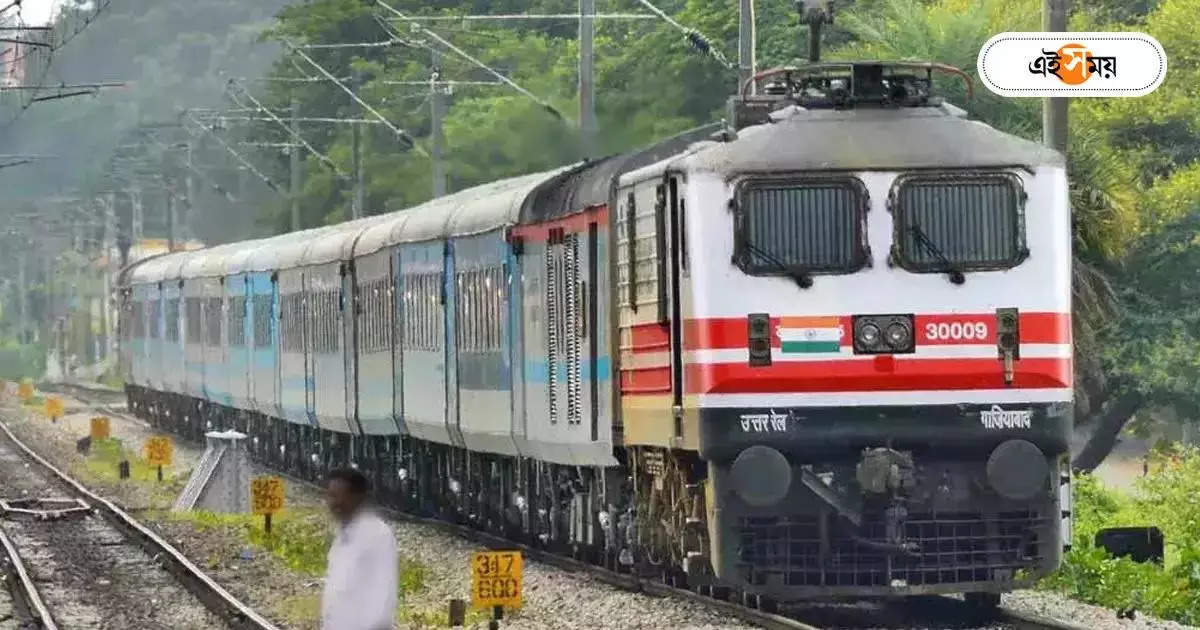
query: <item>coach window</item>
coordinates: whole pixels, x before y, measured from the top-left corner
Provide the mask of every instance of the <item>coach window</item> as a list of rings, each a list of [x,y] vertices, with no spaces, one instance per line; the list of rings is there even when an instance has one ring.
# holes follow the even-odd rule
[[[222,298],[218,297],[212,297],[207,300],[206,311],[207,339],[207,345],[211,347],[218,347],[221,343]]]
[[[171,342],[179,342],[179,298],[167,299],[167,305],[165,319],[166,339]]]
[[[440,300],[442,275],[439,273],[405,276],[404,312],[403,322],[404,326],[404,349],[418,351],[436,351],[441,349],[442,337],[442,312]]]
[[[186,299],[186,326],[187,336],[185,342],[189,344],[198,344],[202,342],[202,322],[201,303],[200,298],[191,297]]]
[[[231,298],[227,320],[229,345],[233,347],[240,347],[245,346],[245,306],[246,298],[243,296],[236,296]]]
[[[150,329],[150,333],[149,338],[154,339],[158,339],[160,336],[161,314],[161,299],[156,299],[151,302]]]
[[[271,301],[271,296],[264,294],[253,295],[252,305],[253,311],[253,322],[254,348],[264,348],[270,346],[271,342],[270,333]]]
[[[892,259],[906,270],[919,273],[936,273],[1008,269],[1021,263],[1028,254],[1025,244],[1024,223],[1024,193],[1019,178],[1012,174],[999,172],[945,172],[902,176],[894,184],[891,196],[895,230]]]
[[[858,179],[846,177],[752,179],[739,185],[735,199],[735,261],[746,274],[759,276],[825,274],[853,273],[866,265],[869,259],[866,241],[866,211],[869,203],[866,189]]]

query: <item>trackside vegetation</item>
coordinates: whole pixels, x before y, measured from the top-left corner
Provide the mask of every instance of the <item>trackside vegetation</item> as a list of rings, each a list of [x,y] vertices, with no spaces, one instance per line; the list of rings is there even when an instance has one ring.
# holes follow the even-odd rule
[[[1123,612],[1132,611],[1191,625],[1200,624],[1200,449],[1176,446],[1152,454],[1150,474],[1136,481],[1136,491],[1130,496],[1106,488],[1093,476],[1086,474],[1076,477],[1074,489],[1075,530],[1072,549],[1066,554],[1062,570],[1042,581],[1040,588],[1056,590],[1077,599]],[[1127,558],[1116,558],[1094,544],[1095,535],[1101,528],[1151,525],[1161,528],[1166,542],[1163,565],[1135,562]]]

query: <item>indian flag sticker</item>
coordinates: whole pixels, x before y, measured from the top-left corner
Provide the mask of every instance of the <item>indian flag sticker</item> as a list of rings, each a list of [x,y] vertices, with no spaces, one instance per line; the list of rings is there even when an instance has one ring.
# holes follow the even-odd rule
[[[843,332],[839,317],[782,317],[777,331],[783,353],[838,353],[840,349]]]

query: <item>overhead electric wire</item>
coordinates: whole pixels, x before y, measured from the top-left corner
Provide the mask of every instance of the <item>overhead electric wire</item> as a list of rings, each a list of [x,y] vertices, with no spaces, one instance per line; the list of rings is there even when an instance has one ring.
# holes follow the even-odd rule
[[[481,21],[504,20],[577,20],[581,17],[577,14],[498,14],[494,15],[484,14],[465,15],[455,16],[450,15],[432,16],[410,16],[410,20],[439,21]],[[598,13],[588,16],[593,19],[658,19],[656,15],[635,13],[618,13],[602,14]]]
[[[239,153],[227,144],[215,130],[199,121],[189,111],[184,114],[195,124],[208,133],[244,166],[266,184],[270,189],[278,194],[284,195],[270,178],[263,174]],[[183,129],[187,130],[186,124]]]
[[[333,49],[356,48],[378,48],[389,47],[397,45],[412,45],[408,42],[395,37],[385,41],[379,42],[342,43],[320,44],[297,44],[296,47],[304,49]]]
[[[300,123],[320,123],[343,124],[371,124],[375,125],[382,124],[380,121],[373,119],[345,119],[321,117],[299,117],[294,120]],[[274,122],[274,118],[266,117],[244,116],[229,116],[204,114],[205,119],[223,122]]]
[[[393,124],[373,107],[367,103],[341,81],[294,44],[285,39],[284,44],[311,65],[326,78],[334,83],[352,98],[357,103],[386,126],[399,138],[403,140],[414,150],[428,158],[427,152],[408,134]]]
[[[236,203],[238,200],[217,181],[190,161],[186,161],[182,164],[186,168],[209,182],[213,189],[220,194],[230,203]],[[153,142],[159,146],[161,151],[167,151],[172,148],[154,135],[145,133],[143,128],[143,133],[138,135],[148,138]],[[187,131],[186,126],[180,125],[186,133]],[[189,131],[189,137],[193,136]]]
[[[561,120],[566,120],[565,116],[550,104],[519,85],[504,75],[500,73],[431,30],[393,7],[382,0],[375,0],[376,4],[384,8],[398,18],[413,26],[419,31],[427,35],[451,51],[492,75],[513,89],[535,101],[547,111]],[[426,44],[424,47],[435,50]],[[394,37],[396,33],[391,33]]]
[[[711,56],[727,69],[735,69],[734,65],[718,50],[713,46],[708,38],[697,30],[684,26],[657,7],[648,0],[637,0],[665,21],[683,33],[691,46],[702,52]]]
[[[281,119],[259,101],[239,84],[234,79],[230,79],[226,88],[235,88],[255,105],[260,112],[264,113],[274,122],[287,131],[288,135],[304,146],[310,152],[342,179],[349,179],[348,175],[341,170],[334,161],[319,151],[300,135],[291,129],[290,125]],[[230,95],[237,102],[237,96],[231,93]]]

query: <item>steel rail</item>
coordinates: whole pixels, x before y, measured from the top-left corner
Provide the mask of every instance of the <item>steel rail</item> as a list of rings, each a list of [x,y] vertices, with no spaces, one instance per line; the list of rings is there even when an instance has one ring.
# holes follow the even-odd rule
[[[467,525],[415,514],[381,506],[381,511],[399,521],[424,525],[494,550],[520,550],[528,558],[569,572],[586,574],[608,585],[627,591],[690,601],[769,630],[819,630],[816,626],[804,622],[799,618],[763,611],[735,602],[706,595],[684,588],[674,587],[659,580],[627,574],[492,534]],[[988,618],[980,626],[998,623],[1007,623],[1021,630],[1094,630],[1088,627],[1001,606],[989,612]],[[81,402],[109,413],[151,427],[150,423],[127,412],[119,410],[98,399],[83,399],[96,396],[124,396],[123,390],[101,386],[97,387],[81,383],[58,383],[44,385],[47,391],[73,390],[85,395]],[[276,469],[274,473],[304,487],[321,489],[319,485]],[[950,596],[934,595],[939,599],[959,602],[965,607],[965,603]],[[257,461],[254,466],[268,468]]]
[[[818,630],[818,628],[793,618],[745,606],[739,603],[704,595],[688,589],[672,586],[659,580],[623,573],[482,531],[470,526],[435,518],[421,516],[391,508],[380,506],[382,512],[400,521],[425,525],[491,549],[504,550],[520,550],[526,557],[569,572],[585,574],[609,585],[627,591],[690,601],[768,630]],[[122,395],[120,390],[91,387],[74,383],[58,383],[45,386],[46,390],[59,389],[72,389],[95,395]],[[120,416],[150,426],[145,421],[128,413],[120,412],[101,402],[83,400],[85,404],[103,408],[108,414]],[[281,471],[273,471],[291,482],[311,488],[322,489],[319,485]],[[265,468],[261,463],[255,462],[256,466]]]
[[[16,546],[2,529],[0,529],[0,543],[4,548],[9,562],[15,575],[15,579],[21,590],[20,594],[34,619],[42,630],[59,630],[51,614],[41,597],[21,558]]]
[[[96,494],[60,470],[26,445],[14,435],[6,422],[0,420],[0,431],[30,459],[36,462],[96,507],[115,525],[164,560],[164,567],[171,573],[217,616],[230,622],[233,627],[245,630],[281,630],[238,599],[207,575],[178,550],[106,498]]]

